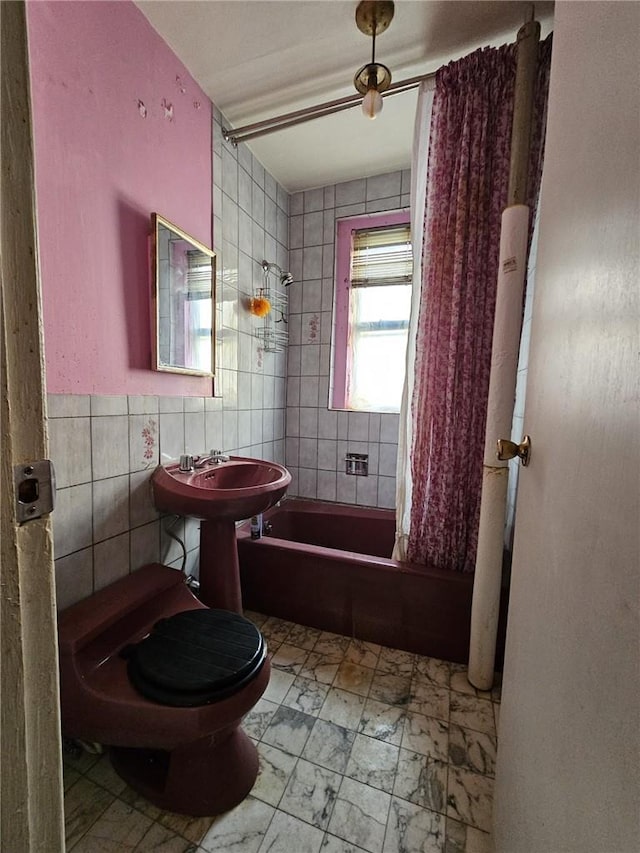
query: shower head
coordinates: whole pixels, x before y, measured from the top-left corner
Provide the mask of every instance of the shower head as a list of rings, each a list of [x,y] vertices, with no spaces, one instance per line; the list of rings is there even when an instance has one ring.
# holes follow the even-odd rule
[[[279,265],[263,260],[261,265],[266,276],[270,272],[276,272],[279,276],[280,284],[286,287],[293,283],[293,277],[291,273],[282,269]]]

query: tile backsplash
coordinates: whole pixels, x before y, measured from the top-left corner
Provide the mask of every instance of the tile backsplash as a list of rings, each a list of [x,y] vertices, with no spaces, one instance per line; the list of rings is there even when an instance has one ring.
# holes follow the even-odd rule
[[[181,453],[201,454],[217,447],[233,454],[283,460],[284,444],[282,439],[238,446],[224,443],[223,399],[217,397],[207,398],[65,395],[48,395],[50,454],[56,468],[57,496],[53,525],[58,609],[62,609],[147,563],[157,561],[178,568],[182,565],[182,550],[168,532],[174,532],[186,544],[186,572],[198,575],[199,520],[160,517],[151,501],[150,476],[157,464],[179,457]]]
[[[330,378],[336,223],[340,218],[409,207],[410,175],[408,169],[293,194],[290,200],[289,235],[289,262],[294,281],[290,288],[289,317],[290,342],[287,369],[286,464],[293,476],[290,494],[323,500],[392,508],[395,504],[395,481],[399,415],[338,411],[328,409]],[[356,477],[345,474],[345,456],[347,452],[369,454],[369,473],[368,477]]]

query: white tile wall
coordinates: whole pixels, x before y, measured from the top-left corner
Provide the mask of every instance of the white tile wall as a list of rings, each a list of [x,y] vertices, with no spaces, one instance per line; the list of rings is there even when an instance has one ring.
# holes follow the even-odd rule
[[[92,473],[94,479],[102,479],[113,475],[129,473],[129,430],[128,417],[124,415],[107,415],[103,416],[91,416],[91,441]]]
[[[234,147],[222,140],[221,126],[224,122],[219,112],[214,109],[214,197],[222,198],[222,219],[214,218],[214,248],[217,254],[218,287],[216,359],[219,370],[218,391],[222,396],[222,421],[205,420],[205,438],[208,446],[210,433],[222,427],[222,449],[284,462],[284,425],[286,353],[266,353],[254,333],[263,323],[248,312],[248,302],[255,289],[263,284],[262,260],[266,259],[286,269],[289,265],[287,224],[290,198],[244,145]]]
[[[77,395],[50,395],[48,401],[50,444],[50,454],[58,473],[58,495],[53,521],[58,607],[63,608],[147,562],[161,559],[159,520],[151,501],[149,477],[159,458],[160,448],[173,458],[184,451],[185,417],[183,398],[133,397],[92,397]],[[205,406],[201,398],[196,406]],[[83,416],[91,410],[91,418]]]
[[[58,460],[56,467],[56,477],[58,489],[91,481],[91,430],[90,417],[62,418],[58,423],[57,428],[50,433],[50,454],[52,458]]]
[[[130,555],[129,551],[130,541],[130,535],[128,531],[122,534],[98,543],[94,547],[93,552],[94,590],[96,591],[114,582],[129,573],[130,569],[129,564]]]
[[[87,548],[56,559],[55,563],[56,577],[57,605],[60,610],[64,609],[77,601],[87,597],[93,592],[93,553],[91,548]]]
[[[328,409],[336,219],[361,213],[402,208],[409,205],[410,173],[399,171],[298,193],[291,196],[289,227],[290,266],[295,282],[290,286],[289,319],[290,342],[287,366],[286,463],[295,476],[289,494],[326,500],[389,507],[395,506],[395,483],[398,425],[398,415],[337,412]],[[344,457],[347,451],[369,453],[370,474],[367,478],[346,476]],[[385,467],[378,477],[380,459]]]
[[[129,503],[130,483],[128,474],[116,477],[98,480],[93,483],[93,541],[99,542],[107,539],[129,530]]]

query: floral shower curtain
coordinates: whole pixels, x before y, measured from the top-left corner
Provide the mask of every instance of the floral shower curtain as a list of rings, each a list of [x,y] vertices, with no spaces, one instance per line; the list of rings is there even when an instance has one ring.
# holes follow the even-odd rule
[[[411,419],[407,415],[413,393],[416,364],[415,342],[422,284],[422,271],[423,229],[429,153],[429,134],[423,131],[430,126],[436,80],[431,78],[422,82],[419,89],[414,131],[411,177],[411,226],[413,257],[412,290],[404,384],[401,407],[398,440],[398,471],[406,471],[412,442],[413,426]],[[406,555],[412,503],[412,481],[410,476],[398,476],[396,480],[396,538],[392,558],[406,561]]]
[[[482,463],[499,253],[500,220],[507,198],[516,59],[516,45],[484,49],[438,70],[431,120],[422,266],[422,284],[416,328],[414,384],[410,410],[412,433],[409,474],[412,495],[406,557],[411,562],[449,570],[474,571],[482,478]],[[550,36],[540,47],[530,165],[528,202],[533,221],[540,183],[551,45]]]

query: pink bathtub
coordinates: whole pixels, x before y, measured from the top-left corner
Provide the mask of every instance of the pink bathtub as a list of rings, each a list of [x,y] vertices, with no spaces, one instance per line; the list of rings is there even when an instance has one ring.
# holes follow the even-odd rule
[[[244,607],[302,624],[389,646],[461,663],[468,660],[469,631],[473,575],[431,569],[391,560],[395,528],[395,511],[289,499],[264,515],[272,525],[272,534],[251,541],[248,522],[238,530],[238,546]]]

